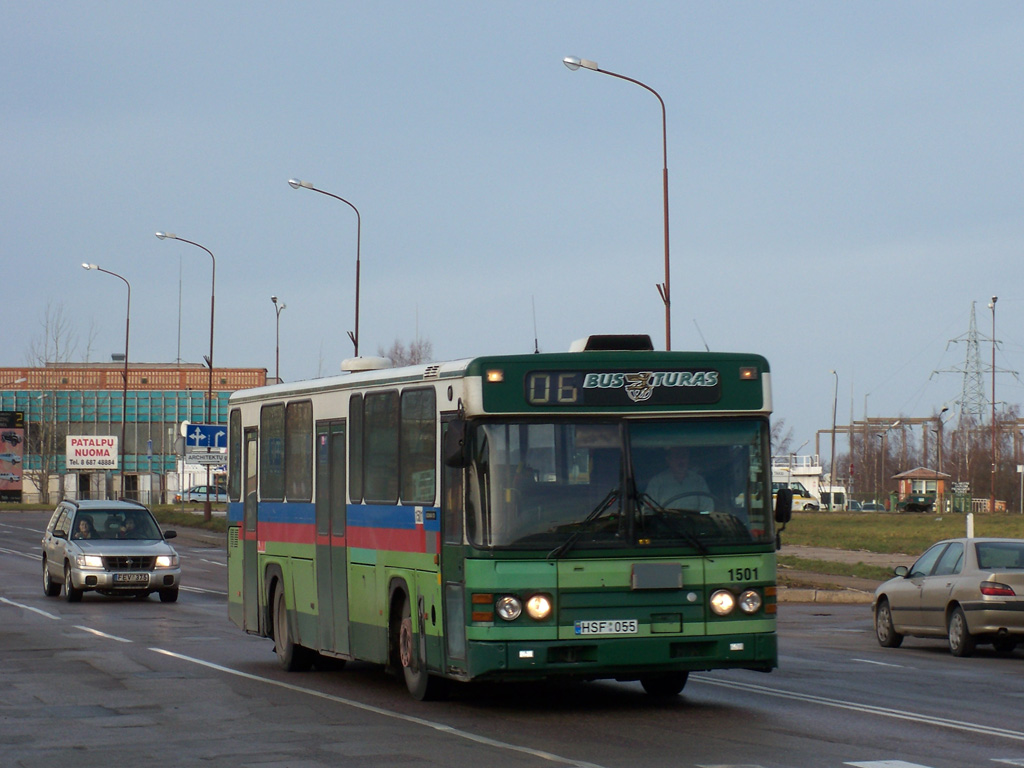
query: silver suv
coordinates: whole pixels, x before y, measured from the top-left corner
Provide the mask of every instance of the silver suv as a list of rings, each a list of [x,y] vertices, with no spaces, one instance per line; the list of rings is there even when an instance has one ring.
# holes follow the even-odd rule
[[[44,593],[51,597],[59,596],[63,587],[68,602],[78,602],[85,591],[96,591],[106,595],[135,595],[142,598],[156,591],[164,603],[177,601],[180,581],[179,556],[166,540],[176,537],[175,531],[161,532],[156,520],[144,505],[127,501],[61,501],[50,519],[42,540],[42,564]]]

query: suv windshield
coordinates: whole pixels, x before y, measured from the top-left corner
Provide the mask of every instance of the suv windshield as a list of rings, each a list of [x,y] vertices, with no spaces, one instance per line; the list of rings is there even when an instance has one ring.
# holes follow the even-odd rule
[[[692,546],[700,550],[710,546],[772,541],[770,488],[764,458],[767,454],[766,421],[753,419],[673,421],[548,422],[478,423],[469,432],[472,460],[468,478],[466,533],[475,546],[548,550],[556,558],[572,547]]]
[[[78,511],[73,522],[71,538],[75,540],[90,539],[96,540],[111,539],[153,540],[161,539],[161,535],[155,521],[148,510],[108,510],[89,508],[91,509]]]

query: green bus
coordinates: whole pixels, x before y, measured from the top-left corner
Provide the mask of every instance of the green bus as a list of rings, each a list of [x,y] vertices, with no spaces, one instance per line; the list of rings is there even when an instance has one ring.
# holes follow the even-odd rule
[[[289,671],[359,660],[380,664],[402,676],[412,696],[420,700],[442,696],[449,682],[562,679],[639,681],[650,695],[678,695],[692,670],[723,669],[771,670],[777,666],[776,522],[787,523],[791,507],[784,492],[773,510],[769,445],[770,377],[768,362],[761,355],[653,351],[648,336],[586,338],[567,353],[495,356],[394,369],[375,358],[356,358],[358,370],[335,377],[238,391],[229,398],[229,618],[247,633],[272,638],[280,664]]]

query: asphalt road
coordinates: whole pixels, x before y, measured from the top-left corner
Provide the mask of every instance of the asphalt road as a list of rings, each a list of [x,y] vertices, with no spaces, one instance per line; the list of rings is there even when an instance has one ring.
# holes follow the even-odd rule
[[[283,766],[540,766],[746,768],[963,768],[967,766],[1024,766],[1024,651],[1004,658],[984,647],[971,659],[954,659],[941,642],[907,639],[901,649],[881,649],[874,640],[867,606],[784,603],[780,609],[780,669],[769,675],[746,672],[695,673],[682,696],[664,703],[647,697],[637,684],[607,682],[574,685],[462,686],[449,701],[425,704],[410,700],[401,683],[373,665],[350,663],[343,670],[288,674],[278,669],[270,641],[241,634],[226,618],[224,549],[192,537],[177,538],[185,576],[180,600],[174,604],[86,595],[80,604],[42,596],[38,549],[44,515],[0,513],[0,766]]]

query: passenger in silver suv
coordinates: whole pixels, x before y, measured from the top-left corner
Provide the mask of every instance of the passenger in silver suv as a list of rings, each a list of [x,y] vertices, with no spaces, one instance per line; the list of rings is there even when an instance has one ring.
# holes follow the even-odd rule
[[[179,554],[165,541],[176,536],[175,531],[162,532],[150,511],[142,504],[126,501],[61,501],[50,519],[42,540],[42,564],[44,593],[51,597],[59,596],[63,587],[68,602],[80,601],[85,591],[95,591],[107,595],[134,595],[143,598],[156,591],[164,603],[177,601],[180,582]]]

